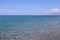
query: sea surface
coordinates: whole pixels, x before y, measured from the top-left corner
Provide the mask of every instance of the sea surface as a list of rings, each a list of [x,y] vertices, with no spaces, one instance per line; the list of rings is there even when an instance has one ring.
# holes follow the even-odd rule
[[[31,40],[35,40],[35,36],[32,36],[32,35],[40,34],[41,33],[45,33],[50,34],[51,32],[55,32],[51,34],[51,35],[55,33],[56,33],[55,30],[60,32],[59,30],[60,26],[60,16],[58,15],[0,15],[0,40]],[[36,40],[42,40],[44,38],[40,39],[36,38]],[[31,39],[31,35],[32,37]],[[24,39],[24,37],[25,37],[25,38]],[[33,39],[33,37],[34,37],[34,38]],[[30,39],[28,39],[28,38],[29,38]]]

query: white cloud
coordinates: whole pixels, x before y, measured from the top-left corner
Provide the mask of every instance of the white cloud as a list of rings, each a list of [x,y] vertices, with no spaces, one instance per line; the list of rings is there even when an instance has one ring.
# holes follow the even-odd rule
[[[48,11],[51,13],[60,13],[60,9],[59,8],[55,8]]]
[[[44,11],[44,13],[47,15],[54,14],[58,15],[56,14],[60,14],[60,9],[58,8],[54,8],[49,10]]]

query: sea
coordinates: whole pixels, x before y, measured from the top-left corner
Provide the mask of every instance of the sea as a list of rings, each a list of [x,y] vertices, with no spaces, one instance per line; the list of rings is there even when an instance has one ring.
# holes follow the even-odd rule
[[[60,27],[60,16],[58,15],[0,15],[0,40],[35,40],[35,36],[32,35],[34,35],[42,33],[46,33],[49,34],[53,32],[55,33],[57,30],[60,31],[58,30]],[[42,40],[44,38],[40,39],[36,38],[36,40]],[[56,30],[56,31],[55,32],[55,30]],[[32,36],[32,37],[31,38],[31,36]]]

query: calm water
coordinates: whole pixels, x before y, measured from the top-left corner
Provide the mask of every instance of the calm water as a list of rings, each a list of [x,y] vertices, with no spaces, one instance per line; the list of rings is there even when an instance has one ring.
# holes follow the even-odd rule
[[[9,34],[16,34],[25,33],[25,34],[30,33],[31,35],[31,33],[44,32],[48,32],[48,30],[52,30],[54,28],[59,28],[60,26],[60,16],[52,16],[54,15],[50,16],[41,16],[43,15],[39,16],[35,15],[35,16],[32,15],[31,17],[30,15],[28,16],[25,15],[21,16],[23,15],[19,16],[14,15],[16,16],[11,15],[13,16],[8,15],[10,16],[5,15],[7,16],[3,15],[5,16],[1,15],[0,18],[0,34],[3,34],[1,35],[6,34],[6,35]],[[21,35],[22,35],[23,34],[21,34]]]
[[[0,16],[0,32],[4,33],[4,32],[8,33],[9,32],[17,32],[15,33],[20,32],[32,32],[36,31],[34,32],[42,30],[43,28],[43,30],[48,27],[49,27],[53,26],[50,24],[55,24],[55,21],[57,23],[58,22],[59,24],[60,20],[60,16]],[[48,26],[49,23],[51,26]]]

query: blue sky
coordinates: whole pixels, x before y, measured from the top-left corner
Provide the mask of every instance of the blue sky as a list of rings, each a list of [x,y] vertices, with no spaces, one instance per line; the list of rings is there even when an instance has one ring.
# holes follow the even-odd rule
[[[44,15],[54,13],[60,13],[60,0],[0,0],[0,15]]]

